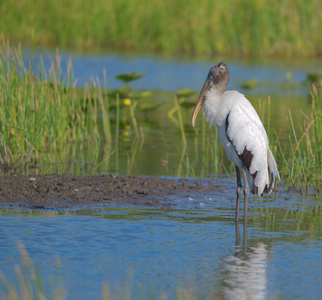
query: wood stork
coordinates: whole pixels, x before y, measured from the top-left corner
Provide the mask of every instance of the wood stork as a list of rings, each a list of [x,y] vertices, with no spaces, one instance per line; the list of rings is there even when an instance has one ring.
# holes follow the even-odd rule
[[[222,62],[210,69],[208,75],[200,93],[192,115],[192,126],[194,126],[197,115],[203,104],[204,106],[204,115],[207,121],[212,125],[217,126],[221,143],[228,157],[235,165],[237,181],[237,196],[235,221],[239,222],[239,210],[241,195],[244,190],[244,224],[247,219],[247,208],[249,191],[260,196],[270,193],[274,185],[275,177],[280,179],[276,163],[268,145],[269,143],[267,135],[258,115],[249,101],[240,93],[236,91],[226,91],[227,85],[230,77],[228,67]],[[244,181],[244,189],[241,183],[240,170],[242,170]]]

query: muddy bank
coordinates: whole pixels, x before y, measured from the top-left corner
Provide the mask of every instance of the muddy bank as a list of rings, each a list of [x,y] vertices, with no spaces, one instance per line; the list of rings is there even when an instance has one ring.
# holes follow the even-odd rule
[[[118,177],[111,175],[84,176],[66,175],[38,175],[34,176],[20,175],[6,175],[0,177],[0,208],[5,204],[15,205],[26,208],[35,209],[63,209],[78,208],[86,206],[101,207],[112,205],[149,205],[162,208],[170,207],[174,204],[167,198],[171,195],[176,194],[185,194],[215,190],[210,181],[204,180],[202,186],[190,180],[180,179],[168,179],[156,177],[138,177],[134,176]]]

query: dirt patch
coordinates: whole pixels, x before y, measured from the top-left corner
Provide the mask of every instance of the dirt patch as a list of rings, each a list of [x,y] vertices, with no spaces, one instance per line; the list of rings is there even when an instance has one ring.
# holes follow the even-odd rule
[[[0,204],[16,205],[27,208],[36,209],[56,209],[77,208],[87,206],[99,207],[108,206],[112,204],[121,206],[128,205],[150,205],[160,207],[169,207],[173,205],[168,197],[174,194],[189,194],[189,192],[208,191],[215,189],[209,182],[201,186],[190,180],[178,179],[178,180],[155,177],[138,177],[134,176],[118,177],[111,175],[84,176],[66,175],[39,175],[35,176],[19,175],[6,175],[0,177]]]

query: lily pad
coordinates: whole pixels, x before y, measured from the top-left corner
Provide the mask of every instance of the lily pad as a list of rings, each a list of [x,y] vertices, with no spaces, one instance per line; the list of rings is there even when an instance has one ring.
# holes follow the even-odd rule
[[[197,93],[193,90],[189,89],[181,89],[183,90],[179,90],[176,95],[177,95],[178,98],[183,97],[189,97],[196,94]]]
[[[255,78],[254,78],[250,80],[245,82],[241,85],[243,87],[241,88],[248,89],[253,89],[258,82],[259,81]]]
[[[115,78],[120,80],[124,82],[125,83],[127,83],[143,77],[147,75],[144,73],[130,73],[128,74],[120,74],[116,76],[115,77]]]
[[[181,107],[186,108],[187,108],[187,109],[195,106],[196,105],[196,101],[184,101],[180,103]]]
[[[309,81],[313,83],[318,81],[321,80],[322,80],[322,73],[308,73],[307,78]]]
[[[152,111],[156,109],[162,105],[163,105],[163,102],[143,102],[145,103],[141,103],[139,107],[141,111],[147,112]]]
[[[129,93],[129,98],[138,99],[146,98],[151,97],[152,93],[151,91],[137,91]]]
[[[120,98],[123,98],[128,97],[129,92],[130,94],[131,89],[114,89],[116,90],[111,90],[107,92],[108,97],[116,98],[116,97],[118,94]]]

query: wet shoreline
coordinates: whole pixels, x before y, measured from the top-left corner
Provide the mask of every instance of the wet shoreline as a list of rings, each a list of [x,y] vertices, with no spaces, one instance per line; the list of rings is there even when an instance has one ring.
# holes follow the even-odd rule
[[[64,174],[60,175],[4,175],[0,176],[0,204],[10,205],[30,209],[72,209],[92,206],[97,207],[133,205],[146,205],[161,208],[168,208],[176,205],[167,198],[172,195],[214,191],[219,188],[213,186],[209,181],[203,185],[198,184],[192,180],[177,178],[179,179],[171,179],[156,177],[120,176],[108,175],[73,175]]]

